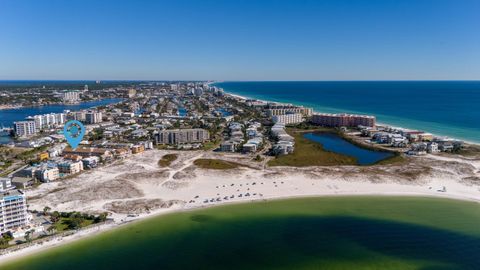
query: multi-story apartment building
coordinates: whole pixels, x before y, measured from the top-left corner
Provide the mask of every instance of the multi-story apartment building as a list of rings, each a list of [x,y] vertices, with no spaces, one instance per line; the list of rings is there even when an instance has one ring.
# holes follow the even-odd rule
[[[286,105],[268,104],[265,108],[266,111],[269,116],[279,115],[283,115],[289,113],[298,113],[303,115],[307,117],[311,116],[313,112],[313,108],[307,108],[302,106]]]
[[[0,196],[0,233],[6,232],[18,227],[24,226],[28,224],[28,219],[26,199],[24,194],[18,190],[11,190],[13,191],[3,192]]]
[[[17,121],[19,122],[14,122],[14,130],[16,135],[20,137],[30,136],[36,134],[37,132],[35,121]]]
[[[0,193],[14,188],[12,185],[11,180],[12,179],[7,177],[5,178],[0,178]]]
[[[36,115],[32,117],[26,118],[29,120],[33,120],[35,123],[36,132],[46,128],[49,128],[64,124],[66,121],[66,117],[64,113],[49,113],[51,114]]]
[[[126,96],[129,98],[133,98],[136,94],[137,93],[136,89],[132,88],[130,90],[129,88],[126,92]]]
[[[39,169],[35,171],[35,177],[39,180],[43,182],[48,182],[53,181],[59,178],[59,170],[57,167],[47,166],[46,166],[38,168]]]
[[[88,111],[85,115],[85,122],[88,124],[94,124],[102,122],[102,113],[100,112],[92,111]]]
[[[322,126],[335,127],[353,127],[362,126],[371,127],[375,127],[376,123],[376,119],[375,116],[364,115],[344,114],[331,114],[324,113],[320,114],[314,114],[310,120],[314,123]]]
[[[80,100],[80,95],[79,91],[65,91],[62,96],[64,102],[67,103],[78,103]]]
[[[303,114],[297,113],[286,113],[288,114],[278,115],[273,115],[272,118],[274,123],[282,123],[286,125],[300,123],[304,121],[304,117]]]
[[[83,163],[80,161],[66,161],[58,164],[58,169],[60,173],[73,174],[83,171]]]
[[[85,122],[86,120],[86,112],[84,111],[79,111],[71,113],[71,119],[81,121],[81,122]]]
[[[186,129],[164,130],[161,131],[155,135],[155,140],[157,144],[171,144],[194,143],[202,143],[209,140],[209,133],[207,130],[196,128],[198,129]]]

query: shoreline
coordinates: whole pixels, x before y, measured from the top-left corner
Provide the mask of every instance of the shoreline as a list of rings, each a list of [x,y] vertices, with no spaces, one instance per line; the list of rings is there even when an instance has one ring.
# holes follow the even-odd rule
[[[473,198],[466,196],[457,196],[450,194],[432,194],[417,192],[362,192],[358,193],[327,194],[309,195],[278,196],[261,199],[256,199],[241,201],[217,203],[205,206],[196,206],[184,208],[172,209],[162,209],[153,211],[149,214],[145,214],[127,221],[124,221],[119,223],[113,222],[92,227],[72,234],[67,236],[59,236],[47,242],[43,242],[39,244],[34,244],[30,246],[0,255],[0,266],[22,258],[39,254],[43,252],[47,252],[52,249],[95,237],[101,234],[125,227],[140,222],[147,222],[148,220],[171,214],[189,212],[210,208],[252,203],[267,202],[288,200],[329,197],[394,197],[408,197],[429,198],[451,200],[471,202],[480,204],[480,198]]]
[[[230,96],[244,100],[255,100],[267,103],[268,103],[291,104],[297,106],[305,106],[303,105],[297,105],[294,103],[280,102],[269,100],[259,99],[251,97],[241,95],[226,91],[224,88],[220,87],[219,88],[225,91],[225,94]],[[431,133],[433,136],[438,137],[444,137],[449,139],[458,140],[462,141],[467,144],[480,146],[480,142],[474,142],[466,140],[461,139],[457,139],[453,137],[450,137],[446,135],[442,135],[433,133],[426,131],[425,132]],[[393,128],[410,129],[408,128],[404,128],[400,126],[398,126],[392,125],[387,123],[377,122],[377,125],[384,126],[388,126]],[[314,109],[313,113],[321,113],[323,112],[315,111]]]
[[[480,177],[480,160],[465,160],[455,157],[445,157],[429,155],[422,157],[411,157],[410,165],[401,166],[379,165],[359,169],[359,166],[327,166],[298,168],[292,167],[264,168],[257,166],[232,170],[212,170],[195,167],[192,163],[199,158],[213,158],[244,163],[253,162],[249,156],[208,152],[196,152],[152,150],[140,154],[131,156],[121,162],[102,167],[65,181],[50,182],[28,192],[28,198],[36,198],[30,201],[30,208],[38,211],[47,205],[58,211],[109,212],[109,219],[114,221],[110,224],[40,244],[13,251],[0,256],[0,262],[8,261],[34,254],[103,232],[107,232],[133,222],[145,221],[152,217],[172,213],[197,210],[213,207],[244,203],[314,197],[357,196],[378,196],[431,197],[480,203],[480,191],[478,184],[462,182],[468,175]],[[157,162],[160,158],[169,153],[176,153],[180,156],[168,168],[159,168]],[[148,211],[137,211],[134,209],[144,209],[145,205],[155,204],[156,199],[170,206],[152,208]],[[410,174],[404,175],[403,171],[416,173],[420,168],[424,173],[412,178]],[[211,200],[232,196],[229,200]],[[129,201],[137,204],[128,206]],[[111,208],[116,202],[117,208]],[[137,214],[133,218],[128,214]],[[250,196],[245,196],[248,191]],[[424,166],[431,168],[427,170]]]

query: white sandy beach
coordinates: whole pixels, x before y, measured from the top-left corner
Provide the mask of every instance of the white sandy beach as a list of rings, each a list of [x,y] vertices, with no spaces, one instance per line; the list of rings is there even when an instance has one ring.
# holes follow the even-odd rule
[[[39,188],[27,192],[30,209],[42,210],[46,205],[57,211],[78,211],[94,213],[109,212],[115,223],[94,228],[90,231],[83,231],[71,236],[37,245],[0,256],[2,262],[62,244],[113,228],[130,221],[141,219],[150,216],[223,204],[296,197],[314,196],[363,195],[388,195],[431,196],[480,202],[480,160],[463,158],[458,156],[439,156],[409,157],[407,164],[376,166],[311,167],[303,168],[275,167],[263,167],[264,164],[253,161],[251,156],[197,151],[175,151],[151,150],[85,173],[73,178],[41,185]],[[209,170],[197,168],[192,162],[199,158],[213,158],[234,161],[250,166],[229,170]],[[167,153],[176,153],[179,158],[167,168],[160,168],[157,163],[160,158]]]

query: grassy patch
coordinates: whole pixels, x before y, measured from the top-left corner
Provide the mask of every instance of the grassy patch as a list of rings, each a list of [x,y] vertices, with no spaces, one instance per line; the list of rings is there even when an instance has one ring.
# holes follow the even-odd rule
[[[356,165],[357,163],[356,158],[324,150],[321,144],[309,140],[303,137],[304,132],[299,130],[287,129],[288,133],[295,138],[295,149],[293,153],[288,155],[279,156],[267,162],[269,166],[291,166],[295,167],[318,166],[347,165]]]
[[[406,161],[406,159],[402,154],[398,153],[397,153],[393,156],[380,161],[373,164],[371,165],[386,165],[393,164],[402,163]]]
[[[336,132],[336,130],[327,128],[321,128],[313,130],[309,129],[296,129],[290,128],[286,131],[295,138],[295,148],[294,153],[288,155],[276,157],[268,162],[268,166],[290,166],[295,167],[318,166],[327,166],[350,165],[358,165],[356,158],[349,156],[325,150],[321,144],[314,142],[303,137],[304,134],[308,132]],[[372,165],[386,165],[405,161],[405,157],[398,153],[394,153],[394,156],[382,160]],[[341,134],[337,134],[342,138],[359,147],[373,151],[385,151],[374,147],[361,144],[352,139]]]
[[[61,232],[69,230],[69,221],[73,218],[69,218],[62,217],[59,221],[54,224],[55,228],[56,228],[56,232]],[[90,225],[94,223],[94,220],[92,219],[84,219],[80,226],[81,227],[85,227]]]
[[[203,146],[203,150],[207,151],[210,150],[218,148],[219,143],[217,142],[205,142]]]
[[[166,154],[158,161],[158,165],[161,167],[166,167],[170,166],[172,162],[176,160],[178,157],[178,155],[176,154]]]
[[[223,160],[215,159],[198,159],[194,161],[194,165],[204,169],[208,169],[225,170],[237,168],[243,165],[233,162]]]
[[[461,149],[455,152],[454,153],[454,154],[458,154],[462,156],[469,157],[480,157],[480,146],[471,144],[467,144]]]

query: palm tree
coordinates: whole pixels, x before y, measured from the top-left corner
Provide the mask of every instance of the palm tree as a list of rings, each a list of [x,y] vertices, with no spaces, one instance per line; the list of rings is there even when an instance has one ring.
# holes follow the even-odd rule
[[[25,238],[26,242],[30,242],[32,241],[31,236],[33,234],[34,230],[28,230],[25,234]]]
[[[56,226],[52,225],[47,228],[47,232],[50,234],[54,234],[56,231]]]
[[[51,222],[55,223],[59,221],[60,219],[60,213],[58,211],[54,211],[51,215]]]

